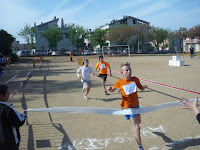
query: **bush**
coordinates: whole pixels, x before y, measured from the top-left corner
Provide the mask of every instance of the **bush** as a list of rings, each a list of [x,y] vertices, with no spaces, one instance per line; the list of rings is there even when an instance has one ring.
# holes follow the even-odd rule
[[[11,54],[11,62],[14,62],[18,61],[18,56],[14,54]]]

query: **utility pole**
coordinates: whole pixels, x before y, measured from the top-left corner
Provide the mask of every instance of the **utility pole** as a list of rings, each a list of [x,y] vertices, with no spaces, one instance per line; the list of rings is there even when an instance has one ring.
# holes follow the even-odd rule
[[[139,51],[139,33],[138,35],[138,53]],[[137,19],[137,23],[135,24],[138,24],[138,16]]]

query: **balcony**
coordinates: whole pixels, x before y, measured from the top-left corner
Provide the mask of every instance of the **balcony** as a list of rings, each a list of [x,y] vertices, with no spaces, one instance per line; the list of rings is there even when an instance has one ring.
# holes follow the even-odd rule
[[[188,40],[183,40],[183,42],[188,43],[196,43],[200,42],[200,40],[198,39],[192,39]]]

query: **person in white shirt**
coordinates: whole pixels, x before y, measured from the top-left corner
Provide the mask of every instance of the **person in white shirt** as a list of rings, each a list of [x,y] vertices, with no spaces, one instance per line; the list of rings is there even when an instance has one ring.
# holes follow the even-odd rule
[[[92,83],[91,84],[91,79],[90,74],[93,73],[91,74],[95,75],[95,73],[91,67],[89,67],[89,62],[86,58],[83,62],[83,66],[80,67],[77,71],[77,76],[82,83],[83,81],[83,87],[82,92],[86,91],[85,92],[84,97],[87,101],[88,97],[89,96],[87,96],[90,90],[91,85]],[[81,77],[80,75],[79,73],[81,73]]]

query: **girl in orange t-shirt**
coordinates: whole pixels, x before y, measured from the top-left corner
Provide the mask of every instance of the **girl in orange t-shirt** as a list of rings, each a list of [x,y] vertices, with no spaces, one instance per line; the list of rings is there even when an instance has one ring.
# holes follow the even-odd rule
[[[114,92],[118,87],[120,89],[122,97],[122,101],[120,105],[124,108],[122,109],[133,108],[139,108],[139,104],[137,92],[137,87],[141,90],[145,90],[143,89],[147,88],[147,85],[141,85],[140,80],[136,77],[131,77],[131,68],[129,63],[124,63],[126,64],[121,64],[121,72],[124,77],[125,78],[119,79],[114,85],[114,89],[113,87],[109,87],[108,89],[110,92]],[[134,114],[130,115],[125,115],[125,120],[129,119],[133,126],[134,130],[134,135],[138,144],[139,150],[143,150],[140,133],[140,128],[139,124],[141,123],[141,119],[140,114]]]

